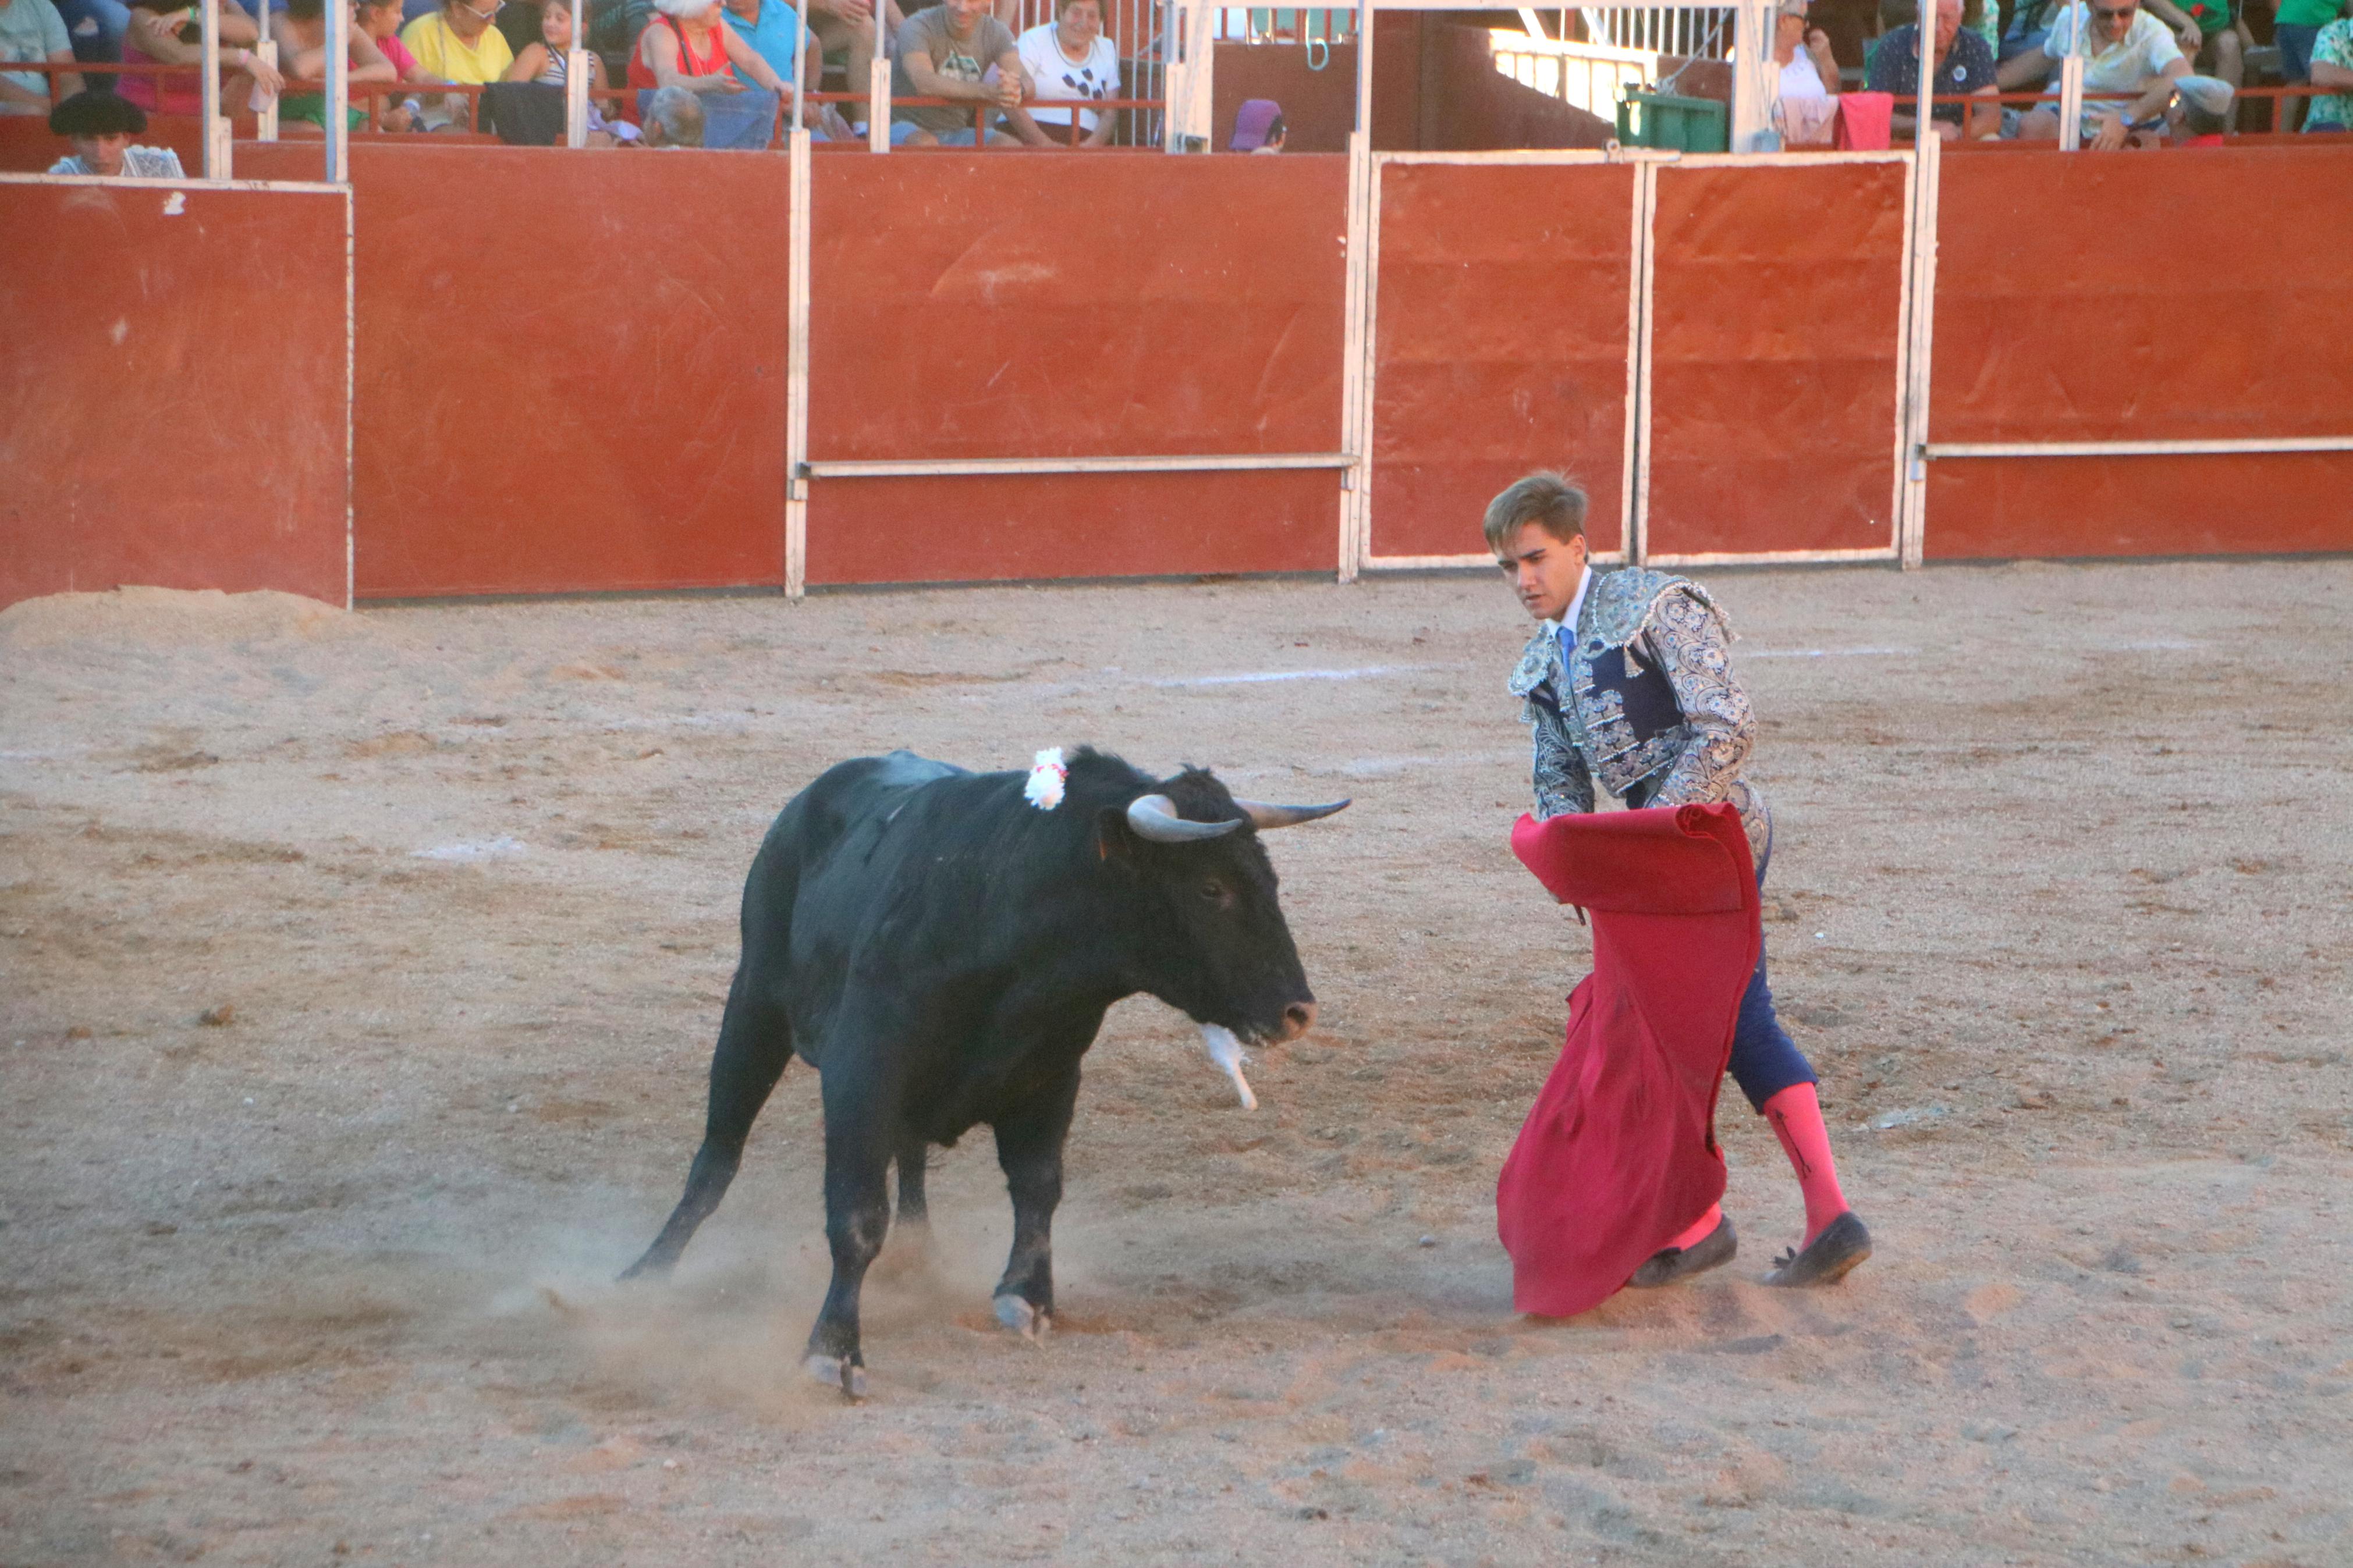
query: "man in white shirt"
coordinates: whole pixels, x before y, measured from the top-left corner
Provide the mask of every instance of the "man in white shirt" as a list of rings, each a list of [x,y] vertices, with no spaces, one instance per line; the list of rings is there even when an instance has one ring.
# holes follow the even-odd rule
[[[2173,81],[2190,71],[2171,30],[2140,7],[2139,0],[2093,0],[2088,9],[2080,0],[2058,14],[2042,44],[2013,58],[2000,68],[1999,83],[2005,91],[2044,87],[2055,79],[2060,61],[2077,52],[2085,56],[2084,93],[2132,92],[2141,95],[2128,105],[2111,100],[2085,102],[2081,129],[2086,146],[2104,151],[2122,148],[2133,125],[2161,120],[2173,96]],[[2022,119],[2018,134],[2022,139],[2056,139],[2061,127],[2056,110],[2040,106]]]

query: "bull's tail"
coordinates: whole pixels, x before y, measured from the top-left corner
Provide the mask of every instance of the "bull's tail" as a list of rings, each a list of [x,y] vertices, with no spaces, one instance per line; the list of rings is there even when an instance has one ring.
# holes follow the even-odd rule
[[[718,1207],[736,1174],[747,1134],[793,1055],[790,1026],[781,1007],[753,998],[746,965],[739,966],[728,1000],[712,1062],[705,1136],[691,1168],[684,1194],[649,1249],[619,1278],[666,1277],[702,1223]]]

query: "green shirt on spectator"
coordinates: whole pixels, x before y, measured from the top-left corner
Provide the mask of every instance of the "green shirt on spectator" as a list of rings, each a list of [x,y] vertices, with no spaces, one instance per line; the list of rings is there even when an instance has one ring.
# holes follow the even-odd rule
[[[2310,57],[2314,63],[2327,63],[2353,70],[2353,20],[2337,20],[2323,27],[2316,38]],[[2308,131],[2325,128],[2337,131],[2353,130],[2353,92],[2312,97],[2305,127]]]
[[[2324,26],[2337,18],[2341,6],[2341,0],[2280,0],[2274,18],[2275,25],[2312,26]]]

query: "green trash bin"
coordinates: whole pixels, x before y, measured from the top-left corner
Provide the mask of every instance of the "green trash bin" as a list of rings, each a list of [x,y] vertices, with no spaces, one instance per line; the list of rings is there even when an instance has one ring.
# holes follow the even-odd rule
[[[1627,91],[1617,106],[1617,131],[1620,145],[1700,153],[1725,153],[1729,144],[1726,104],[1714,100],[1642,91]]]

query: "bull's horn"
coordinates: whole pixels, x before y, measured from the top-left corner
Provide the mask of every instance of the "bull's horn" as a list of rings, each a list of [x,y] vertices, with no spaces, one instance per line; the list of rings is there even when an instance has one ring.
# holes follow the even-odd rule
[[[1213,823],[1186,820],[1178,815],[1173,800],[1166,795],[1154,794],[1140,796],[1130,804],[1125,814],[1129,826],[1142,837],[1158,843],[1184,843],[1226,836],[1244,825],[1242,818]]]
[[[1237,799],[1234,804],[1246,814],[1257,830],[1264,831],[1298,825],[1331,816],[1353,804],[1351,798],[1319,805],[1276,805]]]

